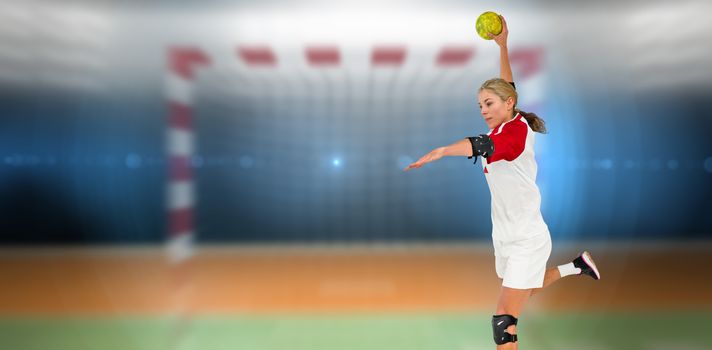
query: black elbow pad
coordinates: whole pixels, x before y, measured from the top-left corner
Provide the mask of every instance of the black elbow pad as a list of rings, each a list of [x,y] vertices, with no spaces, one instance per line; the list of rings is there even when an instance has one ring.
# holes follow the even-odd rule
[[[477,136],[467,138],[470,142],[472,147],[472,151],[473,155],[467,158],[470,159],[475,156],[475,164],[477,160],[476,156],[481,156],[487,158],[494,154],[494,144],[492,140],[487,134],[482,134]]]

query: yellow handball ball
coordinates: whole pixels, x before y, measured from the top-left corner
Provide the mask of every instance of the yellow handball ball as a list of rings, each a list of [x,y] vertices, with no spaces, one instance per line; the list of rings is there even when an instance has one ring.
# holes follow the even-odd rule
[[[488,32],[490,32],[494,35],[500,34],[502,30],[502,23],[500,18],[497,13],[488,11],[483,13],[477,18],[476,23],[476,29],[479,36],[486,40],[493,40],[488,36]]]

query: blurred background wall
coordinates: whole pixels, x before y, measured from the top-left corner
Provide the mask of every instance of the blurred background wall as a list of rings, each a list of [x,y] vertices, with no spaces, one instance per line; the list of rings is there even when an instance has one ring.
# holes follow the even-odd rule
[[[194,151],[190,159],[195,181],[195,227],[198,242],[341,242],[463,240],[490,240],[489,192],[479,162],[453,157],[404,174],[402,168],[429,150],[487,130],[477,107],[476,90],[484,80],[499,75],[497,46],[476,36],[474,21],[486,9],[502,13],[508,21],[514,70],[522,109],[536,112],[546,120],[549,134],[537,136],[538,183],[543,193],[542,211],[555,240],[663,239],[674,240],[711,237],[712,113],[706,105],[712,97],[712,29],[707,18],[712,6],[706,1],[607,1],[586,3],[549,0],[494,3],[479,1],[338,2],[222,1],[3,1],[0,6],[0,241],[4,244],[160,243],[166,238],[168,162],[166,150],[168,53],[172,47],[192,47],[204,53],[212,63],[195,71],[193,107]],[[327,63],[313,64],[308,52],[326,49]]]

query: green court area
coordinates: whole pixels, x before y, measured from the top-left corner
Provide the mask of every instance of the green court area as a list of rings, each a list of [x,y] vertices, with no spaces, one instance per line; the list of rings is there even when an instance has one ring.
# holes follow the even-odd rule
[[[86,317],[11,318],[5,317],[0,321],[0,348],[18,350],[97,350],[101,349],[132,350],[178,349],[215,350],[282,350],[392,350],[495,349],[491,337],[490,314],[434,314],[412,313],[385,314],[363,313],[365,314],[273,315],[197,316],[190,319],[147,317],[90,318]],[[529,313],[520,319],[520,349],[539,350],[577,349],[582,350],[614,349],[637,350],[693,350],[712,349],[712,313],[586,313]]]

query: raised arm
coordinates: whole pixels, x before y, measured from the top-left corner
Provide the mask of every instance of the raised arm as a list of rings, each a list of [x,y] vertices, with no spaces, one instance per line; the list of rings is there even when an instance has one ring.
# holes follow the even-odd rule
[[[503,16],[499,15],[502,22],[502,29],[501,33],[495,36],[491,32],[489,35],[497,44],[500,48],[500,77],[508,82],[513,82],[513,77],[508,55],[507,38],[508,40],[508,30],[507,26],[506,21]]]

